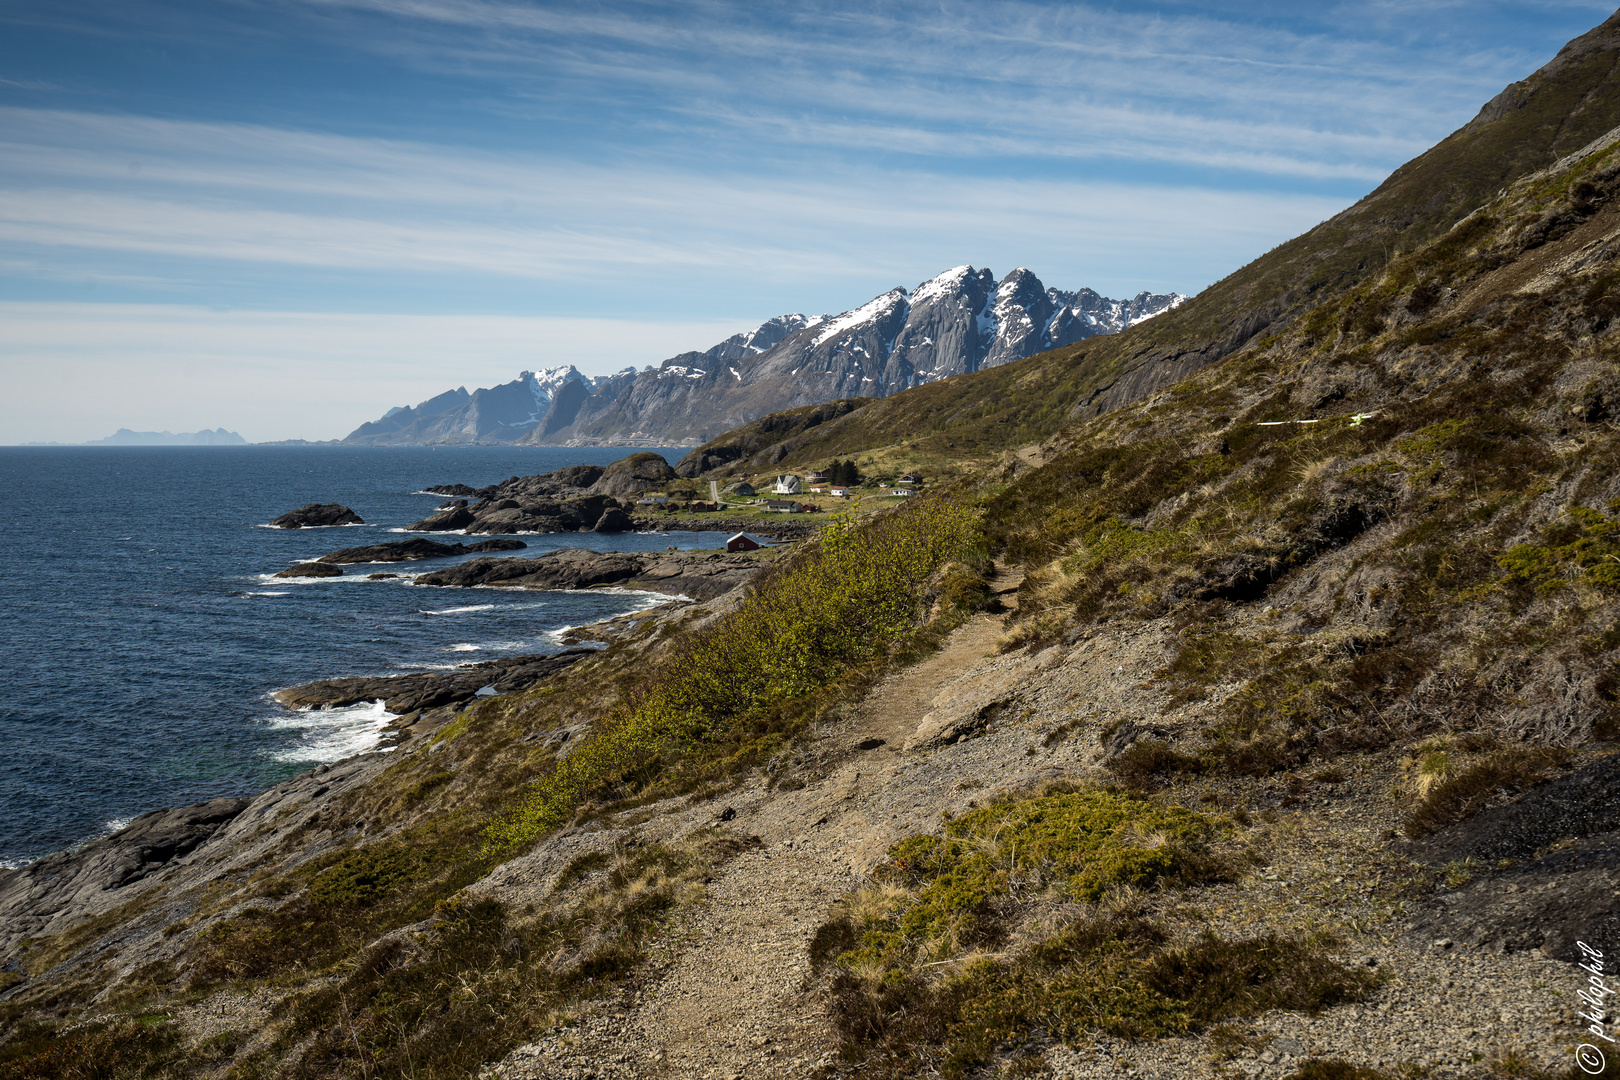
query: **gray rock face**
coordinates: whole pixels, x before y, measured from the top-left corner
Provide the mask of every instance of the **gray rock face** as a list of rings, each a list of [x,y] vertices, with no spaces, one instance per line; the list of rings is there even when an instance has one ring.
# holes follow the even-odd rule
[[[766,415],[843,398],[882,397],[925,382],[1013,361],[1098,334],[1116,332],[1181,303],[1180,295],[1141,293],[1129,300],[1112,300],[1086,288],[1072,293],[1045,287],[1033,273],[1021,267],[997,282],[991,270],[960,265],[907,291],[898,287],[840,316],[782,315],[703,351],[683,353],[654,366],[589,380],[571,367],[524,374],[518,381],[468,395],[459,390],[409,409],[398,409],[351,434],[345,442],[375,443],[516,442],[539,445],[696,445]]]
[[[634,523],[630,516],[615,507],[605,511],[594,526],[593,531],[604,534],[616,534],[634,529]]]
[[[662,456],[650,452],[630,455],[608,467],[589,489],[590,495],[631,496],[640,494],[677,478],[674,471]]]
[[[0,941],[44,926],[62,909],[101,907],[102,896],[135,884],[195,850],[250,805],[248,799],[221,798],[187,807],[154,811],[135,819],[125,828],[76,852],[55,854],[19,869],[0,871]]]
[[[270,523],[273,527],[289,529],[357,524],[364,524],[363,520],[351,509],[340,504],[309,504],[276,518]]]

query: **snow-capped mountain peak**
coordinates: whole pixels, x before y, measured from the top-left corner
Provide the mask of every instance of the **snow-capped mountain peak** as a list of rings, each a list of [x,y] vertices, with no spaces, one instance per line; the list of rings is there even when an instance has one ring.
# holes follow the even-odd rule
[[[1071,292],[1046,287],[1028,268],[1019,267],[998,281],[991,270],[963,263],[922,282],[911,293],[899,286],[837,316],[778,315],[702,351],[686,352],[640,369],[626,368],[610,376],[586,377],[570,364],[521,374],[515,382],[473,392],[451,391],[411,408],[400,408],[358,429],[345,441],[380,444],[506,442],[547,445],[699,442],[771,412],[849,397],[889,395],[920,384],[1013,361],[1098,334],[1116,332],[1180,304],[1183,296],[1142,292],[1128,300],[1112,300],[1086,288]]]

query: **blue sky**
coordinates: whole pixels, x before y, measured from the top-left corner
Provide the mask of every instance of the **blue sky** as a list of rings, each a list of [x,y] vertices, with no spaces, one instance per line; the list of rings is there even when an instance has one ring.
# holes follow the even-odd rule
[[[1055,287],[1194,292],[1352,202],[1613,10],[1596,3],[1320,3],[1303,15],[1296,4],[791,3],[526,3],[513,0],[7,0],[0,20],[0,442],[95,439],[113,430],[231,426],[251,439],[338,437],[361,421],[457,384],[491,385],[525,368],[572,362],[591,374],[659,360],[786,311],[837,312],[965,261],[1003,273],[1021,264]]]

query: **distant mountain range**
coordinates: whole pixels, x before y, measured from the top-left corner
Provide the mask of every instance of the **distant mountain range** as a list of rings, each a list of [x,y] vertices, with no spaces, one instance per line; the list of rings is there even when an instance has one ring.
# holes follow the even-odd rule
[[[959,265],[909,291],[898,287],[838,316],[780,315],[701,352],[686,352],[654,366],[591,378],[568,366],[523,373],[514,382],[470,392],[458,387],[412,407],[397,407],[352,432],[342,442],[369,445],[505,443],[535,445],[693,445],[770,413],[841,398],[882,397],[939,379],[1004,364],[1096,335],[1114,333],[1180,305],[1183,295],[1140,293],[1130,300],[1113,300],[1088,289],[1071,292],[1048,288],[1028,269],[1018,268],[998,282],[990,270]]]
[[[240,446],[249,444],[239,434],[220,427],[213,430],[203,430],[191,433],[153,432],[140,432],[125,428],[118,429],[112,436],[79,444],[90,446]],[[56,443],[30,445],[65,445]]]

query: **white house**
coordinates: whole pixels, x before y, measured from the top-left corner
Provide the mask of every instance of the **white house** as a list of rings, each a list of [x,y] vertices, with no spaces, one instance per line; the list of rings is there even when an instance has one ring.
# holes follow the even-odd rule
[[[801,493],[801,481],[798,475],[788,475],[778,476],[773,489],[773,493],[781,495],[792,495]]]

